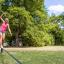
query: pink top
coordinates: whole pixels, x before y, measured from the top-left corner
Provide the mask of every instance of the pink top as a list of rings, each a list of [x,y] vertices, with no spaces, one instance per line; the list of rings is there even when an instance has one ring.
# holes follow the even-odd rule
[[[5,32],[8,26],[8,23],[7,22],[3,22],[1,26],[2,33],[3,32]]]

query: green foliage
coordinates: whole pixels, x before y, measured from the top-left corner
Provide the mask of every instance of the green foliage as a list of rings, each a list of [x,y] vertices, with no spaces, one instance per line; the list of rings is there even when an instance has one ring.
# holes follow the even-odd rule
[[[28,10],[31,12],[37,10],[42,10],[42,3],[45,1],[43,0],[24,0],[24,3],[27,11]],[[27,4],[28,4],[28,5],[27,6]]]
[[[16,5],[13,7],[8,8],[7,12],[8,10],[8,14],[9,13],[14,16],[13,18],[15,19],[12,21],[13,31],[15,35],[15,31],[17,34],[19,28],[19,34],[21,35],[22,39],[24,45],[33,46],[38,46],[51,45],[53,41],[52,38],[53,38],[50,34],[49,36],[47,32],[46,34],[47,34],[45,37],[45,32],[41,31],[39,31],[38,23],[39,24],[40,24],[44,22],[45,22],[46,17],[47,17],[44,12],[41,12],[40,9],[38,10],[34,8],[33,10],[36,10],[32,12],[30,11],[31,12],[27,11],[28,9],[27,7],[16,7]],[[31,2],[33,4],[34,4],[34,7],[37,6],[37,3],[35,6],[35,4],[36,0],[33,1],[33,2],[30,0],[28,1]],[[38,15],[39,19],[39,22],[37,18],[35,21],[35,19]],[[27,2],[27,1],[24,1],[25,6]],[[47,37],[49,37],[46,41],[45,38]],[[16,4],[19,2],[17,1],[15,3]],[[36,2],[40,2],[39,0]],[[41,6],[43,5],[41,4],[40,4]],[[30,6],[33,6],[31,5],[31,3]],[[35,24],[36,21],[36,26]],[[12,1],[14,2],[14,0]],[[31,8],[33,7],[31,7],[29,7]],[[27,10],[25,9],[27,8]],[[43,2],[41,2],[41,3],[42,3]],[[17,6],[18,6],[18,5],[17,4]],[[39,6],[40,5],[38,5],[38,6]],[[32,9],[30,9],[30,10],[31,10]],[[35,18],[34,19],[34,17],[35,17]]]
[[[52,29],[50,29],[50,33],[54,36],[55,44],[56,45],[64,45],[64,30],[61,29],[61,26],[63,26],[63,22],[64,18],[63,20],[63,15],[55,16],[54,15],[50,17],[49,20],[50,26],[48,26]],[[59,25],[57,24],[60,23]],[[47,31],[48,31],[48,30],[47,29]]]
[[[42,24],[46,22],[47,16],[45,13],[38,10],[37,10],[33,12],[32,11],[32,16],[35,22],[33,22],[37,25],[40,24],[40,26],[42,22]]]
[[[5,0],[0,0],[1,5]]]
[[[57,16],[53,15],[50,17],[48,17],[47,12],[44,5],[44,0],[12,0],[13,5],[11,6],[5,6],[7,5],[3,6],[2,7],[3,1],[4,3],[8,1],[8,0],[5,1],[6,0],[0,0],[1,5],[0,8],[2,10],[7,14],[4,14],[3,18],[8,17],[10,21],[9,23],[10,23],[11,28],[13,35],[13,36],[11,39],[9,35],[8,36],[7,34],[7,39],[11,41],[12,40],[16,39],[20,37],[22,41],[23,45],[28,46],[42,46],[49,45],[60,44],[60,41],[62,45],[64,41],[64,37],[63,34],[64,34],[63,30],[60,29],[58,23],[59,21],[60,23],[60,19],[63,23],[64,20],[63,15]],[[8,32],[6,33],[8,34]]]
[[[12,0],[12,1],[14,4],[12,5],[22,7],[24,4],[24,0],[18,0],[20,1],[16,0]]]
[[[17,7],[12,7],[8,9],[8,12],[15,17],[13,17],[14,19],[12,21],[12,25],[13,25],[15,30],[15,28],[19,29],[19,30],[21,33],[26,29],[27,26],[32,24],[32,17],[30,16],[30,12],[26,11],[24,7],[23,8]],[[22,31],[22,32],[21,32],[21,31]]]
[[[24,45],[28,44],[26,45],[28,46],[40,46],[49,45],[53,45],[54,44],[54,40],[52,35],[47,33],[48,32],[41,31],[37,28],[39,27],[34,26],[32,27],[28,27],[24,34],[23,35],[23,40],[24,38],[23,42],[24,40]],[[26,42],[26,43],[25,44],[25,42]]]

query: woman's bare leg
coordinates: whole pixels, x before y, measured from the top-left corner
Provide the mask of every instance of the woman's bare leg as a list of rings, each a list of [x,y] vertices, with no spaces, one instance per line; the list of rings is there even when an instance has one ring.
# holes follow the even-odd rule
[[[2,32],[0,32],[0,44],[1,52],[3,52],[3,48],[2,41]]]
[[[2,33],[0,31],[0,48],[2,45]]]
[[[0,44],[1,48],[1,54],[3,51],[3,45],[5,38],[5,33],[2,33],[1,42],[1,46]]]
[[[2,46],[5,41],[5,33],[3,33],[2,36]]]

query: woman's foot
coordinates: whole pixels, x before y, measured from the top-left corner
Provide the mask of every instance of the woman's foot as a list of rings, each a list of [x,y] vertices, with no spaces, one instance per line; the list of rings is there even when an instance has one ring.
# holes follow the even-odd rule
[[[3,51],[3,46],[1,44],[1,54]]]
[[[1,48],[1,53],[3,53],[3,48]]]

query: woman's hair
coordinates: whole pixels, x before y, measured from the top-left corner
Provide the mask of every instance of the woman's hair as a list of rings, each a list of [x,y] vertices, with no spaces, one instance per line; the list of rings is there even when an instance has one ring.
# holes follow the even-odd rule
[[[9,19],[7,18],[4,19],[6,20],[4,21],[9,22]]]

